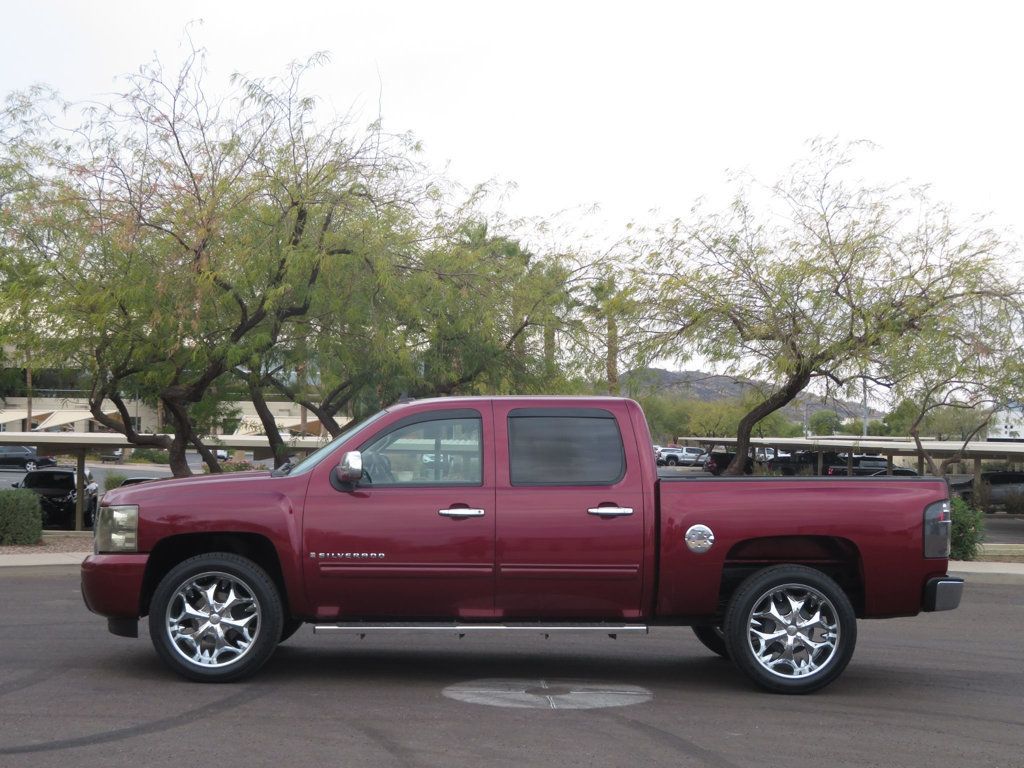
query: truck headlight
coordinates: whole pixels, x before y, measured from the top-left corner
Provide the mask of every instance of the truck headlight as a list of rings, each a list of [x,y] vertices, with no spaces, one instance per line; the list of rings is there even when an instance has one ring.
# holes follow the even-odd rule
[[[97,554],[104,553],[117,553],[136,552],[138,544],[137,534],[138,524],[138,505],[113,505],[100,507],[96,522],[94,545],[94,549]]]

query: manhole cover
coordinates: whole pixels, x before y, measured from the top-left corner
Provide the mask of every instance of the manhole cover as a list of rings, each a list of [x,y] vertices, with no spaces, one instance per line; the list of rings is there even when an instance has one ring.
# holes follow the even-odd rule
[[[653,697],[651,691],[639,686],[591,681],[560,680],[498,679],[481,679],[448,686],[442,692],[444,696],[464,702],[492,706],[517,708],[570,709],[586,709],[625,706],[647,702]]]

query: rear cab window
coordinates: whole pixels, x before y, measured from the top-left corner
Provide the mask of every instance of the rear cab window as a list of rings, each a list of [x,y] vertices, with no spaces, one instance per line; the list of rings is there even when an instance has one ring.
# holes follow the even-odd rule
[[[510,483],[513,486],[591,485],[613,485],[622,480],[626,472],[626,461],[623,440],[616,417],[609,411],[597,408],[514,408],[507,415]]]

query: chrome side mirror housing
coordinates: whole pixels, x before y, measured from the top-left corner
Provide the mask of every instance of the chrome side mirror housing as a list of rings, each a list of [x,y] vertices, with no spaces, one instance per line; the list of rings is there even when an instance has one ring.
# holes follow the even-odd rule
[[[343,455],[336,469],[336,476],[340,482],[354,484],[358,482],[363,476],[363,465],[360,451],[347,451]]]

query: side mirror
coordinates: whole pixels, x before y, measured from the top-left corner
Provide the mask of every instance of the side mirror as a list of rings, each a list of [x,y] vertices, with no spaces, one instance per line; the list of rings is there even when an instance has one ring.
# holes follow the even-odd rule
[[[343,456],[336,469],[336,476],[340,482],[355,484],[363,477],[363,467],[361,453],[358,451],[347,451]]]

